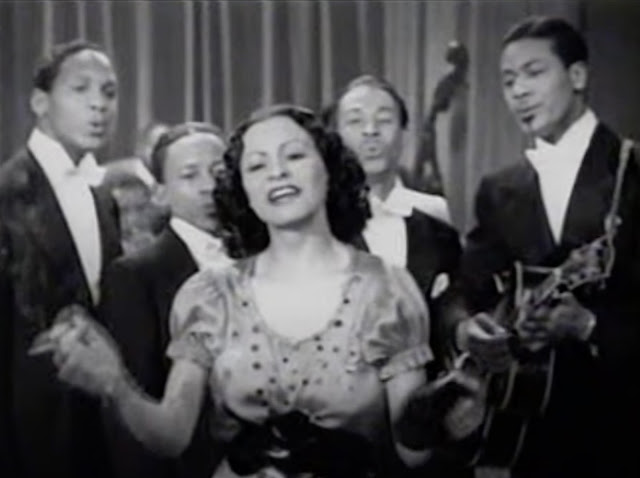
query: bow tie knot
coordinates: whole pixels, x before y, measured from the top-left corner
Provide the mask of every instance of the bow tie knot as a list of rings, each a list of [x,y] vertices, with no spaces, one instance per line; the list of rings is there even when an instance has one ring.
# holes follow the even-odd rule
[[[78,165],[67,169],[66,174],[68,177],[80,179],[86,182],[90,186],[96,186],[102,183],[105,173],[105,169],[97,164],[95,158],[88,156],[83,158]]]
[[[571,157],[575,154],[569,145],[563,145],[553,144],[542,141],[537,141],[535,147],[536,148],[528,149],[524,152],[527,158],[538,166],[548,165],[553,162],[556,166],[560,165],[556,163],[566,162],[562,160],[565,158]]]
[[[377,197],[372,195],[369,202],[372,216],[377,217],[404,217],[410,214],[411,208],[404,207],[404,204],[397,204],[392,201],[382,201]]]

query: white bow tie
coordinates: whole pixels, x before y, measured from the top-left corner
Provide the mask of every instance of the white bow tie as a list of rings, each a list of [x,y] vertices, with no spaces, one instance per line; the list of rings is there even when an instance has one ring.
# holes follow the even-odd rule
[[[403,207],[403,205],[387,201],[382,201],[375,196],[371,195],[369,200],[372,216],[377,217],[385,216],[389,217],[404,217],[411,214],[411,208]]]
[[[565,144],[561,145],[552,144],[542,141],[536,141],[535,148],[525,150],[525,154],[529,160],[537,166],[542,167],[546,166],[549,167],[553,166],[562,167],[562,164],[567,163],[562,159],[571,158],[575,153],[571,151],[570,146]]]
[[[66,171],[68,176],[81,179],[86,182],[90,186],[97,186],[102,183],[105,173],[105,168],[98,165],[94,157],[92,156],[85,156],[76,167],[70,168]]]
[[[561,148],[555,148],[549,147],[547,148],[543,148],[527,149],[525,152],[526,156],[533,162],[538,163],[545,163],[550,161],[554,161],[561,156]]]

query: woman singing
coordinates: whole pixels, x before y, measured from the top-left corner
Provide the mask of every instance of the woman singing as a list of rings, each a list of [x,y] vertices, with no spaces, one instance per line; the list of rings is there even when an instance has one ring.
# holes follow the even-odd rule
[[[215,478],[240,476],[337,478],[397,476],[397,458],[411,467],[428,459],[429,451],[404,447],[395,430],[410,395],[426,383],[425,364],[432,359],[428,336],[429,318],[423,298],[409,274],[347,244],[360,233],[368,216],[364,175],[355,158],[344,148],[338,136],[325,130],[319,118],[306,109],[283,105],[256,112],[233,133],[215,193],[217,211],[231,255],[242,258],[222,271],[203,270],[190,278],[175,297],[171,319],[172,340],[167,353],[174,363],[161,402],[143,396],[125,371],[114,344],[93,320],[77,317],[49,332],[56,342],[54,357],[62,380],[106,398],[134,435],[146,445],[165,454],[178,455],[188,444],[206,389],[214,401],[214,431],[226,444],[226,459],[214,474]]]

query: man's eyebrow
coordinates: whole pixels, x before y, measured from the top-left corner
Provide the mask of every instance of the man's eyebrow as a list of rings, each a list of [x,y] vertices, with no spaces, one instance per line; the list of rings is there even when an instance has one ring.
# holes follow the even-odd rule
[[[180,168],[179,169],[180,172],[186,172],[197,171],[199,168],[197,164],[193,163],[185,163],[187,164],[182,164]]]
[[[539,63],[544,63],[544,60],[540,58],[533,58],[522,65],[522,67],[526,67]]]
[[[353,105],[344,108],[344,112],[358,112],[362,110],[362,107],[357,105]]]
[[[540,58],[534,58],[529,60],[523,64],[519,65],[516,67],[511,67],[503,68],[502,71],[503,74],[511,72],[513,72],[518,69],[526,68],[532,66],[534,66],[539,63],[544,63],[544,60]]]

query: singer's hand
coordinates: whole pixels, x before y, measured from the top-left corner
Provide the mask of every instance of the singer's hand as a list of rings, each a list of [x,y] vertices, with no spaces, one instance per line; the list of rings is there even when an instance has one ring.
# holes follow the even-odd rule
[[[476,420],[476,408],[470,406],[470,402],[483,406],[484,400],[475,401],[473,397],[479,397],[479,391],[481,387],[479,380],[459,370],[454,370],[432,382],[425,384],[416,390],[411,396],[397,426],[397,432],[402,443],[410,449],[419,450],[444,446],[451,440],[456,440],[468,435],[481,423]],[[479,414],[481,419],[484,414],[482,409]]]
[[[125,372],[117,347],[105,329],[86,314],[81,315],[75,314],[69,321],[54,325],[49,334],[56,342],[53,359],[58,371],[58,378],[65,383],[79,388],[88,393],[102,397],[110,397],[119,382],[125,379]]]
[[[468,436],[476,430],[482,423],[484,419],[486,408],[486,385],[479,377],[459,371],[455,371],[453,379],[462,392],[460,396],[444,416],[444,426],[447,435],[450,440],[460,440]]]
[[[509,344],[509,335],[506,329],[499,325],[487,313],[479,313],[474,316],[464,320],[458,325],[457,334],[457,342],[462,350],[468,351],[474,360],[483,368],[487,371],[495,373],[505,371],[509,367],[513,360]]]

